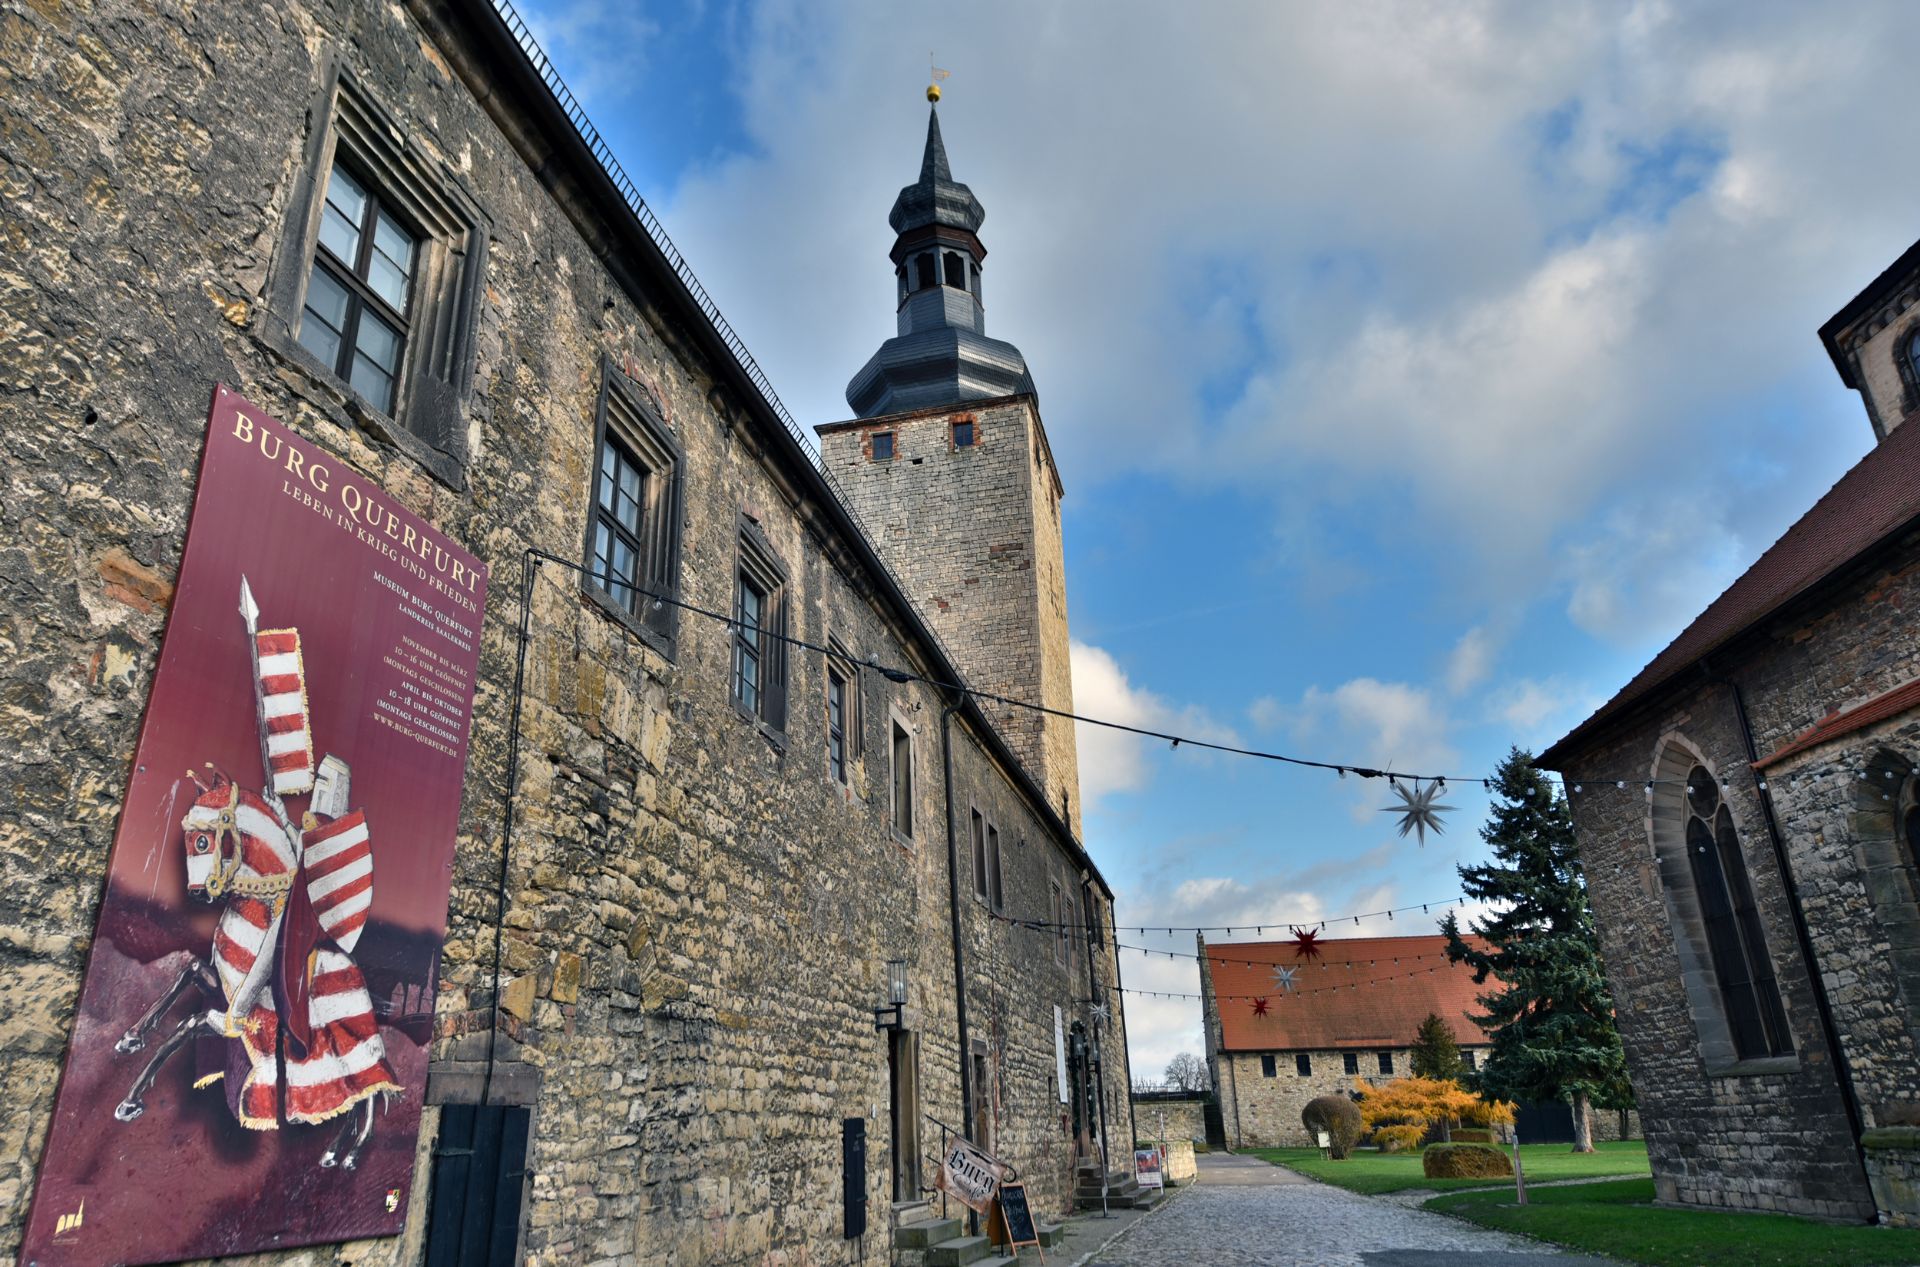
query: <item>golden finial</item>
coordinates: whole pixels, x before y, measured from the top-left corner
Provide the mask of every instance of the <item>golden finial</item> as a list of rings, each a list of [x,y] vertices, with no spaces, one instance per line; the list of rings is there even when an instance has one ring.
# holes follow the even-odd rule
[[[931,103],[937,103],[942,95],[941,90],[937,84],[929,84],[926,90],[926,94],[927,100]]]

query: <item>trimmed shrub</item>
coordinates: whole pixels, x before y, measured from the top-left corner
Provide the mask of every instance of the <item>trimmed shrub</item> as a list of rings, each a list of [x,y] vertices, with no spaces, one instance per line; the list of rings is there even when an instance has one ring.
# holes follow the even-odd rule
[[[1513,1171],[1511,1162],[1507,1155],[1487,1144],[1471,1143],[1431,1144],[1422,1154],[1423,1173],[1430,1178],[1493,1178],[1511,1176]]]
[[[1494,1142],[1492,1131],[1487,1129],[1465,1128],[1456,1128],[1451,1131],[1452,1142],[1461,1143],[1477,1143],[1490,1144]]]
[[[1342,1161],[1348,1157],[1362,1130],[1362,1118],[1359,1110],[1347,1097],[1340,1095],[1314,1097],[1302,1110],[1302,1121],[1311,1138],[1323,1130],[1329,1135],[1331,1158]]]

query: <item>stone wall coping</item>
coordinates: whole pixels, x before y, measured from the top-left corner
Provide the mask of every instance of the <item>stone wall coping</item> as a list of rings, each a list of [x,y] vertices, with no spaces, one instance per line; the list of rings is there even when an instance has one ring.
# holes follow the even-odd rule
[[[1864,1148],[1871,1150],[1907,1150],[1920,1151],[1920,1127],[1908,1126],[1870,1128],[1862,1134],[1861,1143]]]

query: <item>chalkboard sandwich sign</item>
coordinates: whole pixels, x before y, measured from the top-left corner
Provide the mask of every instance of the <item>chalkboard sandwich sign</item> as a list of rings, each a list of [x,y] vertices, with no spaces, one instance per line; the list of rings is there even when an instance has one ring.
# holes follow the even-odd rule
[[[1007,1182],[1000,1185],[998,1203],[1009,1246],[1017,1253],[1019,1248],[1029,1245],[1038,1248],[1041,1263],[1045,1262],[1044,1249],[1039,1248],[1041,1244],[1036,1224],[1028,1202],[1024,1182]]]

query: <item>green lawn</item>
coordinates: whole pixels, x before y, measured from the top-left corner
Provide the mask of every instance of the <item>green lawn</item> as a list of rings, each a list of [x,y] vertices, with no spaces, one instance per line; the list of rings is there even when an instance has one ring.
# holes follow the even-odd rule
[[[1529,1189],[1529,1206],[1515,1206],[1511,1191],[1450,1194],[1428,1202],[1426,1206],[1486,1226],[1655,1267],[1759,1267],[1766,1264],[1799,1267],[1863,1267],[1920,1263],[1920,1230],[1834,1225],[1785,1216],[1652,1207],[1652,1179],[1636,1179],[1556,1188]]]
[[[1249,1149],[1252,1155],[1296,1170],[1310,1177],[1360,1193],[1373,1194],[1419,1188],[1443,1192],[1504,1182],[1498,1179],[1427,1179],[1418,1152],[1384,1154],[1368,1151],[1357,1152],[1344,1161],[1325,1160],[1316,1148]],[[1648,1176],[1650,1172],[1645,1144],[1641,1141],[1600,1142],[1592,1154],[1575,1154],[1564,1144],[1521,1145],[1522,1165],[1528,1180],[1537,1181],[1604,1176]]]

